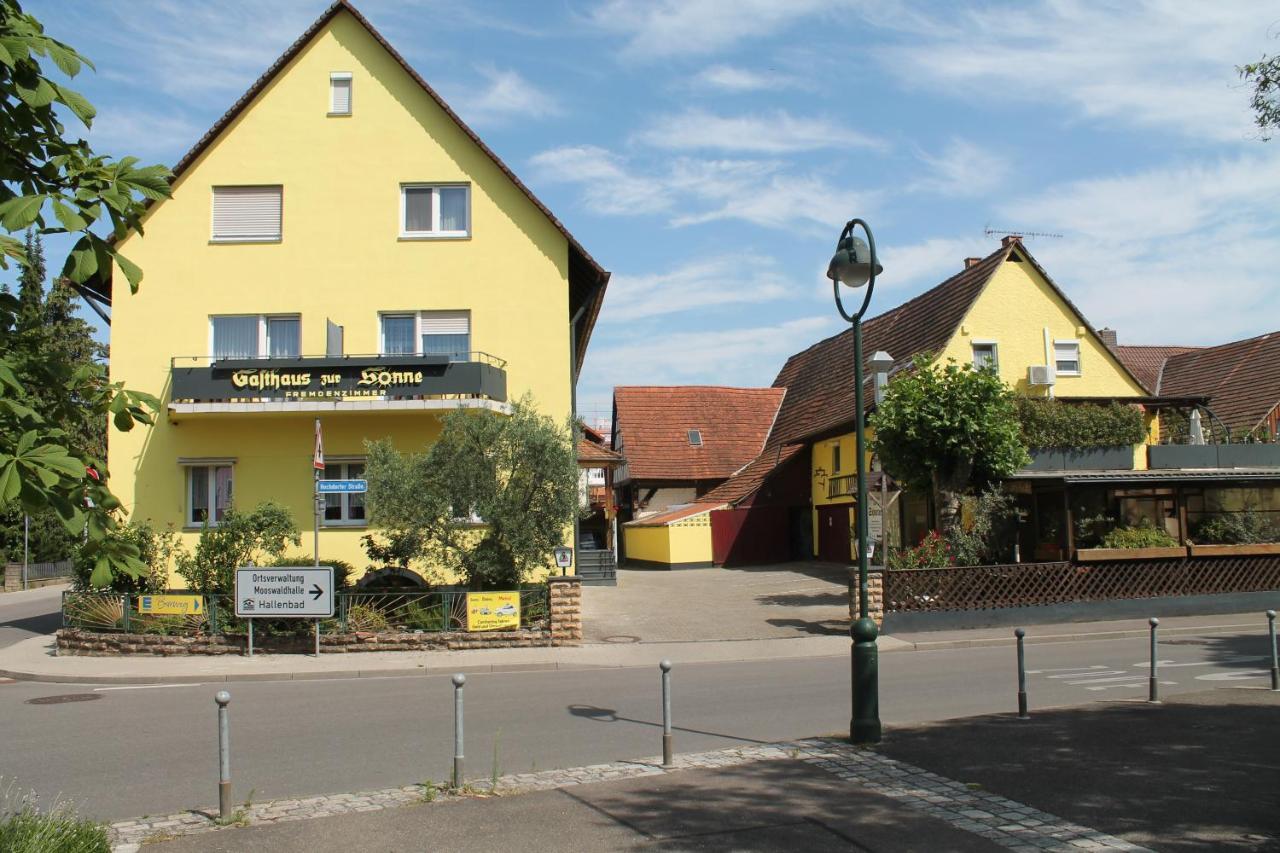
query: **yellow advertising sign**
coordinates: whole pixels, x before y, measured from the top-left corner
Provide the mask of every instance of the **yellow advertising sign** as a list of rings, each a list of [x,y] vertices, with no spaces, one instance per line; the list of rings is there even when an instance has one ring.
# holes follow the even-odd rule
[[[158,615],[198,615],[204,613],[204,606],[203,597],[198,595],[141,595],[138,600],[139,613]]]
[[[467,592],[467,631],[516,630],[520,624],[520,597],[518,592]]]

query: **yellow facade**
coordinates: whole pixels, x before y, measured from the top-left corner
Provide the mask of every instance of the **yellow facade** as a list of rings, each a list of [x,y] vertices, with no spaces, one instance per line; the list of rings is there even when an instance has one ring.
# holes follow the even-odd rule
[[[710,511],[665,524],[629,523],[623,526],[625,549],[628,560],[652,564],[661,564],[675,567],[686,566],[710,566],[712,562],[712,540],[710,522]]]
[[[1021,395],[1046,396],[1045,387],[1028,384],[1028,367],[1054,363],[1054,342],[1078,341],[1080,357],[1080,375],[1058,374],[1052,392],[1059,397],[1109,397],[1118,399],[1147,396],[1147,391],[1123,368],[1113,354],[1031,264],[1025,261],[1006,261],[997,269],[939,355],[940,360],[972,364],[974,344],[995,344],[999,377]],[[854,502],[850,494],[829,497],[830,478],[856,474],[855,434],[851,432],[812,443],[811,450],[814,554],[818,554],[818,506]],[[1148,431],[1147,443],[1159,443],[1159,416],[1149,413],[1145,418]],[[1147,469],[1146,445],[1134,446],[1134,469]],[[839,446],[840,470],[833,470],[834,451]],[[867,429],[868,447],[875,433]],[[867,461],[869,471],[872,456],[868,450]],[[892,353],[900,358],[909,354]]]
[[[571,409],[568,238],[349,12],[339,10],[178,178],[171,199],[156,205],[145,220],[145,234],[125,238],[120,250],[146,272],[139,293],[129,296],[118,273],[111,332],[110,380],[159,395],[167,408],[154,428],[111,434],[109,457],[112,484],[132,518],[182,529],[189,545],[196,534],[185,521],[185,464],[204,459],[234,459],[234,505],[245,510],[268,498],[287,504],[303,532],[301,553],[312,553],[312,419],[321,417],[328,459],[363,456],[363,440],[390,437],[403,450],[421,450],[438,435],[440,405],[403,411],[372,401],[360,411],[253,411],[176,412],[170,404],[171,358],[211,355],[211,315],[300,315],[301,355],[325,355],[327,320],[345,328],[345,354],[381,353],[379,312],[455,310],[470,311],[470,348],[505,359],[508,401],[530,392],[540,410],[562,423]],[[217,243],[210,240],[213,186],[281,185],[283,197],[281,238],[273,243]],[[401,187],[413,183],[456,183],[470,187],[470,236],[459,239],[401,238]],[[361,527],[321,528],[320,555],[365,567]],[[351,115],[329,116],[330,77],[337,72],[352,75]]]

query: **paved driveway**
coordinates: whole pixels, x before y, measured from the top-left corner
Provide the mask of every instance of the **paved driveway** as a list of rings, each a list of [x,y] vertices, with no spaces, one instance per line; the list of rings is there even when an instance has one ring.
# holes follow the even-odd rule
[[[848,632],[848,568],[828,563],[798,562],[731,569],[706,569],[667,571],[619,569],[617,587],[585,587],[583,593],[584,640],[589,643],[736,640],[783,638],[844,634]]]

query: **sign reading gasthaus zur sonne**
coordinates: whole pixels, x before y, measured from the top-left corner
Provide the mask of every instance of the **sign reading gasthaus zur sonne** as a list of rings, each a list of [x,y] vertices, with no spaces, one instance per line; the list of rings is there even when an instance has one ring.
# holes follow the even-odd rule
[[[304,617],[311,618],[332,616],[334,612],[333,571],[330,566],[277,568],[241,567],[237,569],[235,583],[235,614],[240,617]]]

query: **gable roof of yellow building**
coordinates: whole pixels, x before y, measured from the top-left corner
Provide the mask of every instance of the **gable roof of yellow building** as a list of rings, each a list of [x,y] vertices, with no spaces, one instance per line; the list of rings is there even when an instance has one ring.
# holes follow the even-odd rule
[[[333,18],[343,12],[351,15],[412,79],[556,228],[565,238],[569,247],[568,272],[570,293],[569,306],[570,319],[583,309],[581,331],[576,354],[576,369],[581,369],[591,334],[600,310],[610,275],[586,250],[560,221],[458,115],[381,34],[348,0],[335,0],[297,40],[284,51],[173,167],[173,182],[177,181],[287,67]],[[110,277],[88,284],[91,290],[109,304],[111,297],[111,281]],[[148,203],[149,209],[164,202]]]
[[[763,452],[737,475],[699,499],[706,502],[737,503],[752,495],[790,454],[780,452],[784,446],[798,446],[810,440],[851,430],[855,415],[853,333],[849,328],[788,358],[772,386],[788,389]],[[986,257],[966,263],[965,268],[933,288],[863,323],[864,386],[873,381],[870,359],[878,349],[895,355],[893,371],[909,369],[916,355],[943,352],[1002,265],[1010,260],[1029,263],[1054,295],[1099,344],[1118,373],[1130,379],[1136,390],[1149,390],[1116,355],[1103,345],[1099,334],[1016,237],[1006,237],[999,248]],[[863,402],[868,410],[875,402],[869,386]],[[736,482],[746,474],[749,481]]]

